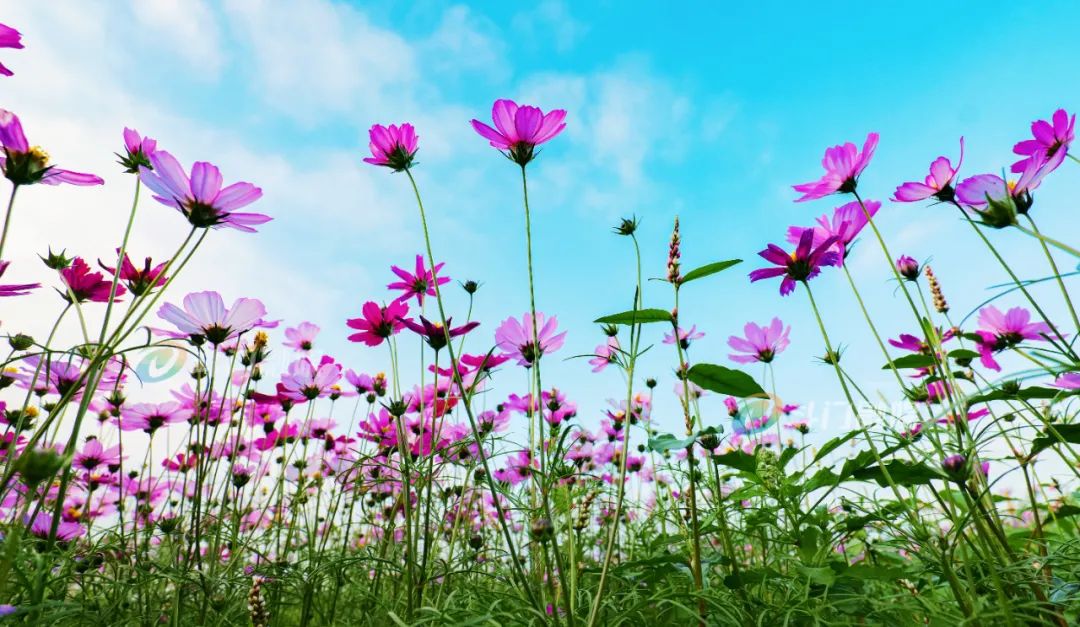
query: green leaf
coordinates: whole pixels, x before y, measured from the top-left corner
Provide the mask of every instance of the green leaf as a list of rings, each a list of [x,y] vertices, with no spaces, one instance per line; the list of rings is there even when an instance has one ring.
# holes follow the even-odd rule
[[[893,367],[898,369],[915,368],[925,368],[934,366],[936,362],[933,356],[921,354],[909,354],[892,360],[891,365],[887,364],[881,368],[887,370]]]
[[[757,459],[756,455],[746,453],[740,450],[733,450],[721,455],[716,455],[711,458],[715,463],[742,471],[753,473],[757,470]]]
[[[596,319],[594,322],[600,324],[606,324],[629,325],[658,322],[664,322],[673,323],[673,319],[670,312],[662,309],[639,309],[613,314]]]
[[[975,351],[967,349],[956,349],[949,352],[948,357],[955,360],[962,359],[966,359],[970,360],[978,358],[979,354]]]
[[[1036,386],[1021,389],[1014,393],[1009,393],[1000,389],[997,389],[985,394],[975,396],[968,399],[968,405],[971,406],[979,403],[997,400],[1003,400],[1020,399],[1024,400],[1041,399],[1052,399],[1060,395],[1066,395],[1067,391]]]
[[[844,444],[849,442],[857,436],[862,433],[861,428],[833,438],[828,441],[819,449],[812,462],[811,465],[821,460],[828,455]]]
[[[832,568],[826,566],[820,567],[811,567],[799,564],[797,566],[798,571],[809,579],[811,583],[822,585],[832,585],[835,581],[836,577]]]
[[[1032,450],[1031,455],[1035,455],[1040,452],[1057,444],[1062,440],[1068,443],[1080,443],[1080,424],[1060,424],[1051,426],[1054,430],[1046,429],[1032,441]]]
[[[744,372],[712,364],[696,364],[689,369],[688,374],[689,380],[707,390],[736,397],[742,398],[758,396],[762,397],[766,396],[765,392],[751,376]]]
[[[648,444],[648,448],[655,452],[663,452],[674,449],[683,449],[687,448],[693,444],[698,436],[691,436],[683,438],[677,438],[673,435],[669,434],[661,434],[649,439]]]
[[[682,276],[682,284],[688,283],[688,282],[718,273],[742,262],[741,258],[708,264],[695,269]]]
[[[921,462],[914,463],[901,460],[894,460],[884,463],[889,475],[896,484],[901,486],[928,485],[935,479],[944,479],[944,475]],[[873,480],[882,486],[889,485],[880,466],[875,465],[855,471],[852,476],[860,480]]]

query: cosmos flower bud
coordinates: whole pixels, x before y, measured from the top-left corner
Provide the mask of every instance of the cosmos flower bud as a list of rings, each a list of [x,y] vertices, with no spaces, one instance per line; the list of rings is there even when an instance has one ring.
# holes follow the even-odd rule
[[[623,236],[629,236],[634,234],[639,224],[639,220],[634,215],[630,218],[622,218],[619,224],[612,230],[616,233]]]
[[[479,534],[473,534],[469,539],[469,545],[473,550],[478,550],[483,547],[484,542],[484,538]]]
[[[547,518],[536,518],[530,525],[530,534],[533,539],[543,542],[547,542],[553,534],[553,527],[551,521]]]
[[[462,283],[463,290],[470,295],[474,295],[478,291],[479,283],[473,280],[468,280]]]
[[[961,454],[957,454],[946,457],[941,464],[942,468],[952,481],[963,482],[966,478],[966,474],[967,458]]]
[[[646,386],[650,389],[651,389],[655,388],[657,384],[657,380],[654,378],[649,378],[647,379],[646,380]]]
[[[41,448],[39,449],[27,449],[16,461],[16,469],[25,485],[32,489],[44,481],[51,479],[64,465],[64,458],[56,450],[49,448]]]
[[[719,447],[720,441],[718,436],[714,433],[706,433],[701,436],[700,443],[706,450],[713,451]]]
[[[908,281],[916,281],[922,271],[917,261],[909,256],[903,255],[897,259],[896,266],[898,273]]]
[[[13,350],[18,351],[26,350],[34,345],[34,338],[28,335],[20,333],[9,337],[9,344]]]
[[[65,254],[67,250],[62,250],[58,253],[53,253],[50,246],[46,257],[38,255],[48,268],[55,270],[67,269],[71,264],[73,260],[72,258],[67,258]]]

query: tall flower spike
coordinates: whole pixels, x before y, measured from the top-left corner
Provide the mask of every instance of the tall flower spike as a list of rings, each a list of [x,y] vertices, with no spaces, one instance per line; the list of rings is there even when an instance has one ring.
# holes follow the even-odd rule
[[[667,265],[667,280],[671,283],[677,285],[681,283],[682,279],[680,270],[681,246],[679,223],[678,215],[674,220],[674,225],[669,248],[669,253]]]
[[[949,312],[949,306],[943,295],[939,281],[929,265],[925,265],[924,270],[929,286],[932,297],[934,307],[936,311],[943,314]]]

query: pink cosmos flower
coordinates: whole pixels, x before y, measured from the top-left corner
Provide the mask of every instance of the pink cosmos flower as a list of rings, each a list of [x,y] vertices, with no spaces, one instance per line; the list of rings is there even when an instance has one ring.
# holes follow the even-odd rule
[[[736,351],[744,354],[729,354],[729,358],[735,362],[744,364],[756,362],[769,363],[789,345],[790,326],[785,327],[779,318],[774,317],[768,326],[760,326],[752,322],[747,322],[744,328],[745,337],[729,336],[728,345]]]
[[[879,140],[878,133],[869,133],[861,153],[852,142],[827,149],[822,162],[825,172],[824,176],[817,181],[793,186],[794,190],[804,194],[796,202],[818,199],[834,193],[850,193],[855,191],[858,177],[870,162]]]
[[[28,513],[24,518],[24,523],[28,525],[31,534],[42,539],[46,539],[50,537],[54,521],[54,517],[51,512],[39,511],[32,519]],[[76,539],[85,534],[85,528],[80,524],[61,520],[58,524],[56,538],[59,542],[66,543]]]
[[[1018,345],[1025,340],[1036,340],[1043,341],[1056,334],[1049,325],[1043,322],[1031,322],[1030,311],[1020,307],[1011,308],[1004,314],[994,306],[990,305],[980,310],[979,319],[980,329],[975,332],[980,338],[976,347],[980,355],[980,360],[984,367],[997,371],[1001,369],[993,354]]]
[[[557,333],[557,316],[546,318],[542,312],[536,312],[536,341],[534,342],[533,316],[529,313],[524,314],[520,321],[515,318],[507,318],[497,329],[495,335],[496,346],[510,356],[516,359],[519,366],[531,367],[534,362],[544,355],[551,353],[561,348],[567,332]]]
[[[396,300],[404,302],[415,297],[419,305],[423,306],[425,296],[436,296],[435,276],[443,268],[444,263],[435,264],[434,271],[427,271],[424,256],[416,254],[415,273],[410,273],[397,266],[392,266],[391,270],[401,280],[387,285],[387,289],[399,290],[403,292]],[[437,280],[439,286],[447,283],[452,279],[440,276]]]
[[[525,105],[521,106],[508,99],[495,100],[492,111],[494,128],[473,118],[471,124],[475,131],[490,142],[492,146],[504,152],[508,158],[523,167],[535,157],[535,147],[552,139],[565,129],[566,110],[557,109],[545,114],[537,107]]]
[[[143,295],[155,288],[164,286],[168,279],[163,273],[167,263],[161,263],[152,267],[152,260],[149,256],[144,259],[144,264],[141,269],[136,267],[125,252],[121,264],[119,278],[136,297]],[[111,276],[115,276],[116,268],[107,266],[99,259],[99,265]],[[116,249],[118,254],[120,249]]]
[[[1068,372],[1060,374],[1052,385],[1059,388],[1067,390],[1075,390],[1080,389],[1080,372]]]
[[[777,267],[757,269],[748,274],[752,282],[768,278],[783,277],[780,289],[781,296],[789,295],[795,288],[797,282],[805,282],[817,276],[822,265],[836,265],[836,253],[828,251],[836,241],[831,236],[816,246],[813,245],[814,233],[811,229],[803,232],[794,252],[788,253],[778,246],[771,244],[757,254]]]
[[[518,452],[507,459],[507,465],[503,468],[495,470],[492,474],[496,480],[510,485],[515,486],[529,479],[533,474],[536,469],[536,463],[532,456],[531,451],[526,449]]]
[[[897,187],[893,197],[894,202],[912,202],[921,201],[933,197],[942,202],[950,202],[954,198],[955,192],[953,182],[962,164],[964,156],[964,138],[960,137],[960,154],[958,163],[954,168],[947,157],[940,156],[931,163],[929,173],[925,179],[924,183],[914,182],[906,182]]]
[[[362,306],[362,318],[347,319],[346,323],[349,328],[355,329],[360,332],[348,336],[348,340],[354,342],[362,342],[371,347],[380,345],[384,340],[397,333],[405,326],[403,322],[409,310],[407,303],[401,300],[395,300],[386,305],[381,307],[373,301],[369,301]]]
[[[688,330],[679,328],[674,332],[666,332],[663,339],[664,344],[674,345],[676,341],[676,336],[681,347],[685,350],[689,348],[692,341],[695,341],[704,337],[704,332],[696,331],[696,325],[694,325]]]
[[[609,365],[616,362],[621,349],[617,337],[609,337],[606,343],[597,346],[594,351],[594,356],[587,362],[593,367],[592,372],[597,373],[602,371]]]
[[[287,372],[282,375],[279,390],[283,395],[296,401],[312,400],[329,394],[332,386],[342,378],[342,366],[338,364],[329,356],[323,356],[317,368],[308,357],[302,358],[291,363],[288,367]]]
[[[294,349],[294,351],[306,353],[310,351],[313,345],[315,338],[320,331],[320,327],[310,322],[303,322],[294,328],[287,328],[285,331],[286,340],[282,345]]]
[[[118,422],[120,429],[125,431],[140,430],[152,435],[160,428],[170,425],[187,421],[193,415],[190,409],[175,401],[168,401],[160,403],[146,403],[126,404],[123,408]]]
[[[24,47],[21,41],[21,34],[15,29],[0,23],[0,48],[21,49]],[[12,77],[14,73],[0,62],[0,75]]]
[[[1050,162],[1033,157],[1028,160],[1026,168],[1017,181],[1009,182],[994,174],[981,174],[970,177],[959,184],[956,190],[956,200],[978,212],[986,223],[999,228],[1015,223],[1015,213],[1026,213],[1032,205],[1031,192],[1039,186],[1043,178],[1053,169]]]
[[[188,294],[184,299],[182,309],[170,303],[163,305],[158,312],[159,317],[173,324],[179,329],[180,333],[160,330],[154,330],[158,333],[180,339],[194,336],[204,338],[215,346],[263,324],[262,318],[266,313],[265,307],[259,300],[247,298],[237,298],[229,309],[225,308],[223,300],[219,292],[205,291]]]
[[[406,170],[411,166],[415,155],[418,149],[418,137],[413,126],[408,123],[404,123],[399,126],[391,124],[387,127],[375,123],[369,130],[369,147],[373,157],[363,158],[364,162],[374,165],[388,167],[396,171]]]
[[[165,150],[158,150],[148,157],[153,167],[139,166],[140,180],[155,193],[154,199],[167,206],[174,207],[184,215],[192,226],[198,228],[231,228],[245,232],[255,232],[254,226],[269,222],[272,218],[263,214],[239,212],[235,211],[250,204],[262,197],[262,189],[244,181],[222,188],[223,180],[219,169],[210,163],[201,161],[193,163],[190,178],[177,159]]]
[[[38,146],[31,147],[26,138],[19,118],[12,112],[0,108],[0,145],[3,149],[3,155],[0,159],[0,166],[5,176],[15,185],[43,184],[56,185],[63,183],[80,186],[101,185],[104,181],[98,176],[61,169],[49,164],[49,155]]]
[[[18,284],[0,285],[0,297],[5,297],[22,296],[27,294],[31,291],[40,287],[40,283],[34,283],[30,284]],[[9,261],[0,261],[0,278],[5,273],[11,262]]]
[[[1019,141],[1013,148],[1013,153],[1026,157],[1014,163],[1011,167],[1012,172],[1021,173],[1027,170],[1032,161],[1047,162],[1048,172],[1056,169],[1064,159],[1070,145],[1074,139],[1075,114],[1071,116],[1063,109],[1058,109],[1052,116],[1051,121],[1037,120],[1032,123],[1031,128],[1033,139]]]
[[[100,466],[119,468],[121,461],[121,449],[120,445],[105,448],[97,438],[88,440],[74,457],[71,463],[74,467],[87,470],[92,470]]]
[[[60,294],[68,301],[74,301],[80,303],[88,301],[95,302],[109,302],[112,285],[111,279],[106,280],[100,272],[90,272],[90,268],[82,258],[76,257],[70,266],[59,271],[60,276],[67,289]],[[125,288],[117,283],[115,295],[117,300],[126,292]]]
[[[124,166],[126,173],[138,174],[140,166],[152,169],[151,157],[157,152],[157,141],[148,137],[142,137],[136,130],[125,127],[123,133],[123,137],[125,145],[125,155],[118,155],[120,159],[119,163]]]
[[[872,200],[866,200],[862,203],[855,201],[845,204],[835,209],[831,219],[824,214],[817,219],[817,226],[806,228],[791,226],[788,230],[787,239],[789,243],[798,244],[804,232],[812,231],[814,235],[813,246],[818,246],[829,238],[834,238],[834,249],[836,253],[835,266],[842,266],[847,254],[847,248],[868,224],[867,212],[871,218],[877,213],[881,206],[880,202]]]

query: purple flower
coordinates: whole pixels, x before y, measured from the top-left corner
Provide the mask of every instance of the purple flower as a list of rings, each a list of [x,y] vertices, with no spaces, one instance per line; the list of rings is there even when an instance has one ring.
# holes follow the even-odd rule
[[[74,455],[72,462],[74,467],[86,470],[93,470],[99,466],[113,466],[118,468],[121,462],[121,449],[119,445],[107,448],[95,437],[87,441],[79,452]]]
[[[113,281],[105,279],[100,272],[90,272],[90,268],[82,258],[76,257],[70,266],[60,270],[60,276],[66,287],[66,291],[60,293],[66,300],[80,303],[88,301],[95,302],[109,302]],[[125,288],[117,283],[115,295],[117,298],[126,293]]]
[[[163,273],[167,263],[163,263],[153,266],[151,257],[145,257],[143,268],[139,269],[131,261],[126,252],[121,262],[119,278],[123,281],[130,291],[137,296],[142,296],[157,287],[163,287],[168,279]],[[111,277],[117,273],[115,268],[107,266],[99,260],[99,264]]]
[[[803,194],[796,202],[818,199],[834,193],[850,193],[855,191],[858,177],[870,162],[880,137],[877,133],[869,133],[861,153],[853,143],[848,142],[841,146],[835,146],[826,150],[822,163],[825,173],[823,177],[817,181],[793,186],[794,190]]]
[[[557,333],[557,316],[546,318],[542,312],[537,312],[535,321],[536,331],[536,341],[534,341],[533,316],[529,313],[524,314],[521,320],[514,318],[507,318],[497,329],[495,335],[496,346],[510,356],[516,359],[519,366],[530,367],[542,356],[553,352],[561,348],[567,332]]]
[[[752,322],[747,322],[744,328],[745,337],[729,336],[728,345],[734,350],[745,354],[729,354],[729,358],[735,362],[744,364],[756,362],[769,363],[789,345],[790,326],[785,327],[779,318],[774,317],[768,326],[760,326]]]
[[[982,174],[969,177],[958,185],[956,191],[956,200],[978,212],[986,224],[997,228],[1002,228],[1015,223],[1017,213],[1026,213],[1032,205],[1031,192],[1039,186],[1042,180],[1053,168],[1049,167],[1052,163],[1031,158],[1028,162],[1025,170],[1016,182],[1008,182],[995,174]]]
[[[1020,307],[1011,308],[1004,314],[993,305],[981,308],[978,320],[981,328],[975,332],[979,337],[976,347],[980,355],[980,360],[984,367],[997,371],[1001,369],[993,354],[1018,345],[1025,340],[1044,340],[1055,333],[1049,325],[1043,322],[1031,322],[1030,311]]]
[[[393,290],[400,290],[404,292],[398,297],[398,301],[405,302],[409,299],[415,297],[419,305],[423,306],[425,296],[437,296],[435,281],[437,273],[443,267],[444,263],[435,264],[434,271],[427,271],[424,256],[417,254],[415,265],[415,273],[410,273],[396,266],[391,266],[391,271],[399,277],[400,281],[388,284],[387,288]],[[452,279],[448,277],[438,277],[438,285],[446,284]]]
[[[32,519],[28,513],[25,517],[23,522],[28,525],[31,534],[42,539],[46,539],[50,537],[54,519],[52,514],[40,510]],[[85,530],[81,524],[61,520],[58,525],[56,539],[61,542],[69,542],[85,534]]]
[[[31,291],[40,287],[40,283],[33,283],[31,284],[18,284],[0,285],[0,297],[22,296],[27,294]],[[5,273],[11,262],[9,261],[0,261],[0,278]]]
[[[49,155],[41,148],[37,146],[31,147],[26,138],[19,119],[14,113],[0,108],[0,144],[3,148],[4,157],[0,157],[0,166],[5,176],[15,185],[26,185],[39,183],[53,185],[64,183],[81,186],[100,185],[105,181],[94,175],[75,172],[58,168],[49,164]]]
[[[836,265],[836,253],[828,251],[834,243],[834,238],[828,238],[815,247],[813,245],[814,231],[808,229],[802,233],[795,251],[789,254],[777,245],[771,244],[757,254],[777,267],[757,269],[749,274],[752,283],[766,278],[783,277],[780,289],[781,295],[786,296],[793,291],[797,282],[801,281],[805,282],[819,274],[822,265]]]
[[[191,225],[197,228],[231,228],[246,232],[255,232],[254,226],[269,222],[272,218],[263,214],[239,212],[234,210],[247,206],[262,197],[262,189],[244,181],[222,188],[223,180],[219,169],[210,163],[201,161],[193,163],[190,178],[177,159],[165,150],[158,150],[148,157],[153,167],[139,166],[140,180],[156,194],[154,198],[162,204],[174,207],[186,217]]]
[[[663,344],[675,344],[677,335],[678,341],[681,347],[685,350],[689,348],[691,342],[703,338],[705,334],[696,330],[696,325],[694,325],[688,330],[678,328],[675,332],[669,333],[665,333],[663,340]]]
[[[387,127],[375,123],[369,130],[370,148],[373,157],[363,158],[364,162],[374,165],[388,167],[396,171],[406,170],[411,166],[415,155],[418,149],[418,137],[413,126],[408,123],[404,123],[399,126],[391,125]]]
[[[609,337],[606,343],[597,346],[594,351],[594,356],[587,362],[593,367],[592,372],[597,373],[603,371],[609,365],[616,362],[621,349],[617,337]]]
[[[955,480],[964,480],[964,470],[967,464],[967,460],[965,456],[961,454],[957,454],[946,457],[942,462],[942,468],[949,476]]]
[[[137,174],[140,167],[152,168],[151,158],[157,150],[157,141],[148,137],[143,137],[135,130],[125,127],[123,133],[123,137],[125,145],[125,155],[118,155],[120,159],[119,163],[125,167],[125,172]]]
[[[0,48],[22,49],[24,47],[21,41],[21,34],[15,29],[0,23]],[[0,75],[11,77],[14,73],[0,62]]]
[[[408,312],[408,304],[399,300],[394,300],[388,305],[380,306],[372,300],[363,305],[361,318],[348,319],[345,324],[349,327],[360,332],[348,336],[348,340],[354,342],[362,342],[371,347],[380,345],[384,340],[397,333],[404,327],[403,321]]]
[[[954,168],[947,157],[940,156],[931,163],[929,173],[925,179],[924,183],[914,182],[906,182],[897,187],[893,197],[894,202],[914,202],[923,200],[933,197],[942,202],[949,202],[953,200],[955,192],[952,184],[962,164],[964,156],[964,138],[960,137],[960,156],[957,164]]]
[[[565,127],[566,111],[559,109],[553,110],[545,114],[537,107],[525,105],[520,107],[513,100],[502,99],[494,101],[492,116],[495,128],[474,119],[470,122],[475,131],[490,142],[492,146],[504,152],[508,158],[523,167],[535,157],[535,147],[550,140],[559,134]]]
[[[1053,113],[1051,121],[1037,120],[1032,123],[1031,129],[1034,139],[1019,141],[1013,148],[1014,154],[1025,156],[1010,167],[1013,173],[1024,173],[1033,162],[1046,162],[1048,174],[1059,166],[1067,154],[1068,149],[1074,138],[1075,115],[1069,116],[1065,110],[1059,109]]]
[[[286,373],[282,375],[278,391],[286,397],[299,402],[306,400],[312,400],[330,394],[330,388],[342,378],[342,366],[338,364],[329,356],[324,356],[317,367],[307,357],[294,361],[289,365]]]
[[[315,338],[320,331],[320,327],[310,322],[303,322],[294,328],[287,328],[285,331],[286,340],[282,345],[294,349],[294,351],[306,353],[311,350]]]
[[[881,207],[881,203],[873,200],[867,200],[862,203],[855,201],[847,203],[835,209],[831,219],[824,215],[817,219],[817,226],[808,228],[796,227],[789,227],[787,237],[789,243],[798,244],[804,232],[812,231],[814,235],[814,247],[818,246],[827,239],[833,238],[836,255],[836,265],[841,266],[847,254],[847,248],[868,224],[867,212],[872,218]]]
[[[463,335],[480,325],[476,320],[456,328],[452,327],[452,318],[445,319],[448,327],[445,331],[441,323],[431,322],[423,316],[419,316],[420,324],[410,319],[402,319],[401,322],[408,328],[422,337],[433,349],[437,351],[445,347],[449,339]]]
[[[1068,372],[1060,374],[1052,385],[1059,388],[1067,390],[1076,390],[1080,389],[1080,372]]]
[[[176,338],[203,338],[216,346],[256,327],[265,325],[261,318],[266,314],[265,306],[258,300],[247,298],[237,298],[229,309],[225,308],[223,300],[219,292],[205,291],[188,294],[183,301],[184,309],[170,303],[162,306],[157,313],[159,317],[173,324],[179,329],[180,333],[156,330],[160,334],[166,335]]]
[[[186,407],[179,402],[171,401],[159,403],[141,403],[126,405],[123,408],[118,422],[120,429],[125,431],[140,430],[152,435],[160,428],[168,425],[187,421],[192,415],[191,409]]]

